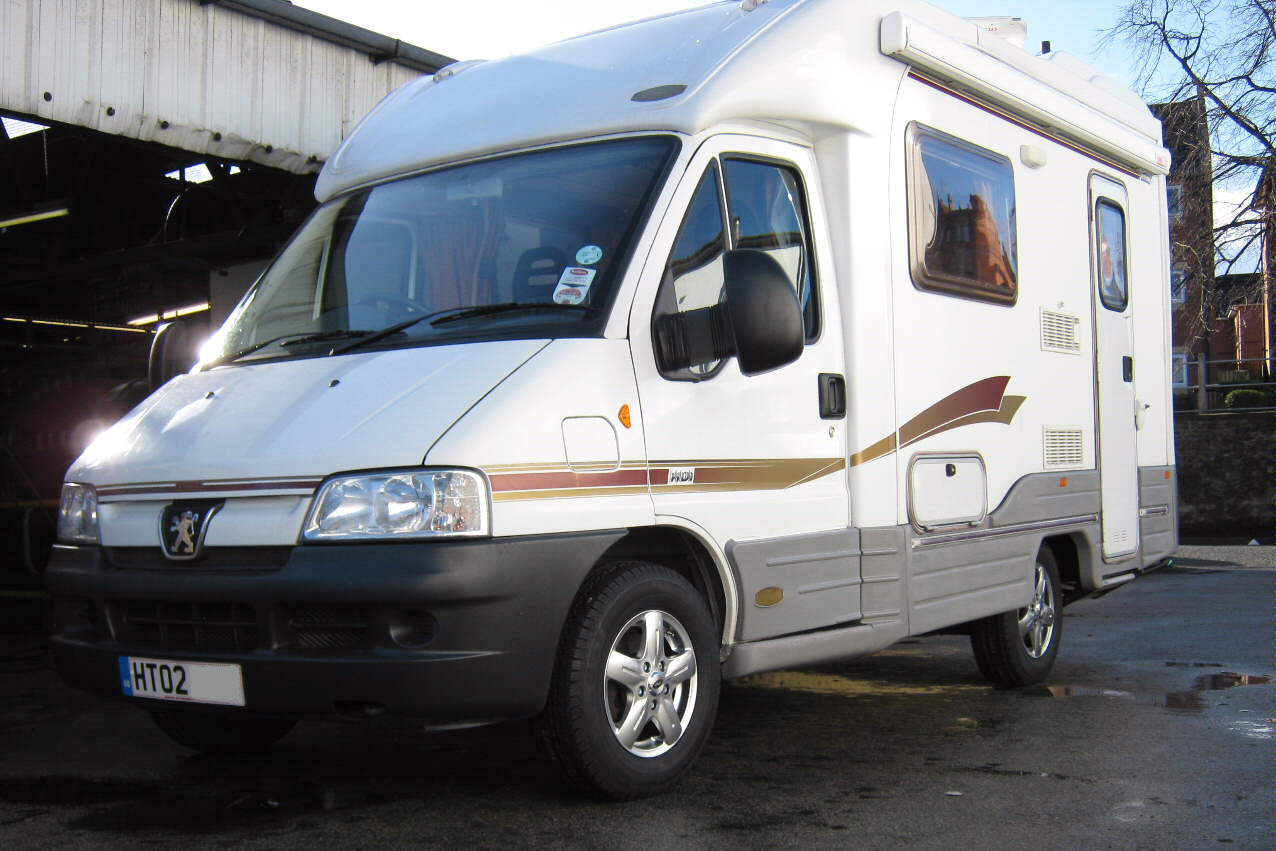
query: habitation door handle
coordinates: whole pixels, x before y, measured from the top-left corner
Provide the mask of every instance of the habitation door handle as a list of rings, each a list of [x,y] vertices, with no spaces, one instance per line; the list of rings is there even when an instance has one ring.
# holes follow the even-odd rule
[[[1122,362],[1123,380],[1126,382],[1132,382],[1133,378],[1133,360],[1132,356],[1124,356]]]
[[[841,374],[821,373],[818,378],[820,417],[824,419],[840,419],[844,417],[846,412],[846,401],[845,380]]]

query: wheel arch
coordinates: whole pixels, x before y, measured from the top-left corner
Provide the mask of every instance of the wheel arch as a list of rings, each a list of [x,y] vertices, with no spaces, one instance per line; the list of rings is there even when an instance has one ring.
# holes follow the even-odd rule
[[[1090,551],[1089,540],[1079,532],[1052,536],[1043,539],[1041,546],[1049,549],[1054,556],[1059,573],[1062,587],[1063,605],[1067,605],[1088,595],[1090,590],[1086,588],[1082,577],[1088,574],[1088,570],[1083,572],[1083,561]]]
[[[632,528],[603,555],[590,577],[618,559],[641,559],[663,565],[683,575],[705,599],[720,631],[722,643],[725,647],[734,633],[736,618],[736,597],[734,577],[714,548],[695,530],[680,525],[659,524]]]

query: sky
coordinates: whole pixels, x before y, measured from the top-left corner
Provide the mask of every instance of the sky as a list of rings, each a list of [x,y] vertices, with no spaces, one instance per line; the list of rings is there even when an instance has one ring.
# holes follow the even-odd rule
[[[538,0],[529,3],[515,0],[303,0],[293,0],[299,5],[457,59],[496,58],[620,23],[707,4],[688,0]],[[1028,45],[1036,53],[1042,40],[1051,40],[1053,50],[1064,50],[1076,55],[1130,86],[1136,76],[1119,49],[1098,50],[1099,29],[1111,26],[1121,5],[1120,0],[1073,0],[1051,3],[1016,0],[931,0],[936,5],[959,16],[1016,16],[1028,21]]]

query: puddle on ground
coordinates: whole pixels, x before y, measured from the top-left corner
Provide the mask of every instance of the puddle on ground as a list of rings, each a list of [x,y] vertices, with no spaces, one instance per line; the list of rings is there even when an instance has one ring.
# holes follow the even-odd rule
[[[1020,693],[1025,697],[1047,697],[1060,698],[1094,696],[1131,701],[1140,704],[1160,706],[1175,709],[1200,710],[1205,708],[1204,693],[1244,686],[1264,685],[1271,682],[1271,676],[1223,672],[1198,677],[1191,690],[1158,694],[1140,693],[1122,690],[1097,687],[1065,685],[1052,685],[1025,689]]]
[[[1255,722],[1247,721],[1237,721],[1229,725],[1230,729],[1247,738],[1259,740],[1271,740],[1274,736],[1273,721],[1269,720]]]
[[[780,671],[749,676],[733,681],[733,686],[801,691],[805,692],[860,697],[891,695],[929,695],[951,693],[961,691],[986,691],[988,687],[981,684],[967,684],[919,685],[870,679],[851,678],[835,674],[803,671]]]

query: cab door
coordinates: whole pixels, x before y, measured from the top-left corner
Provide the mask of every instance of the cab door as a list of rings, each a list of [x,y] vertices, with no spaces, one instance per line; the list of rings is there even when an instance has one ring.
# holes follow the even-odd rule
[[[729,556],[738,586],[740,621],[737,638],[746,640],[812,629],[858,619],[860,612],[858,540],[848,527],[844,372],[835,284],[812,156],[807,148],[759,138],[723,135],[706,141],[692,158],[657,233],[630,321],[630,336],[643,415],[651,489],[657,520],[701,529]],[[724,252],[744,248],[765,251],[783,267],[802,307],[806,345],[796,361],[762,374],[743,375],[734,356],[706,359],[680,370],[662,365],[652,333],[658,318],[671,312],[710,309],[722,300]]]
[[[1136,410],[1131,299],[1129,294],[1130,260],[1127,252],[1129,228],[1127,195],[1121,183],[1098,174],[1092,174],[1089,189],[1097,400],[1098,452],[1101,495],[1102,550],[1105,561],[1120,561],[1133,555],[1139,547],[1138,498],[1138,467],[1136,445]]]

